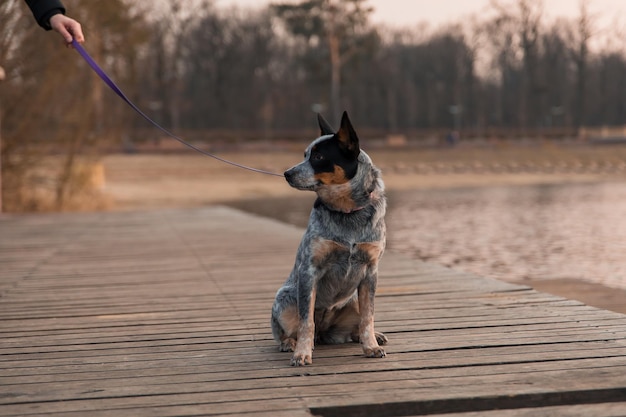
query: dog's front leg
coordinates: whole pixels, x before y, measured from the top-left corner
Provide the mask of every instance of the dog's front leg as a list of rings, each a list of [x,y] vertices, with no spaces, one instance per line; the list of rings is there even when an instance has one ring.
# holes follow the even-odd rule
[[[375,271],[369,271],[366,277],[361,283],[358,288],[358,296],[360,317],[359,334],[359,339],[366,357],[376,357],[380,358],[386,356],[384,349],[379,346],[376,333],[374,327],[374,302],[377,278],[377,272]]]
[[[296,347],[291,362],[291,366],[300,366],[312,364],[312,353],[314,346],[315,331],[314,314],[316,295],[316,287],[313,276],[309,279],[300,281],[298,287],[298,302],[299,322]]]

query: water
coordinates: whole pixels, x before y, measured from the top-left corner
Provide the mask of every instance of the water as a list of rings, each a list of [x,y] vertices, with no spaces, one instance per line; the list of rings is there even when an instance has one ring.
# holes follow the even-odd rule
[[[435,261],[457,269],[508,281],[559,279],[577,279],[612,287],[626,289],[626,183],[596,183],[589,184],[548,185],[480,188],[393,193],[390,197],[390,208],[387,220],[389,231],[389,247],[419,259]]]
[[[605,183],[494,187],[389,192],[388,229],[388,248],[418,259],[436,262],[464,271],[508,281],[523,282],[529,280],[574,279],[626,290],[626,183],[607,182]],[[240,208],[304,227],[314,198],[313,193],[303,193],[302,199],[292,198],[249,201],[233,204]]]

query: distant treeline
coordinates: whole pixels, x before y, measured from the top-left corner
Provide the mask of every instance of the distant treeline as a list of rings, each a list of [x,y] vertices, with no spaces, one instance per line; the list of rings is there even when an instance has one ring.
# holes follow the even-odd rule
[[[507,136],[513,139],[528,137],[571,137],[597,126],[626,124],[626,38],[615,29],[601,27],[591,0],[579,2],[579,18],[547,20],[540,0],[492,0],[490,9],[447,26],[432,28],[425,22],[403,29],[378,26],[371,23],[372,10],[367,0],[311,0],[274,4],[258,10],[220,9],[212,0],[161,0],[149,1],[115,0],[64,0],[70,14],[82,23],[87,39],[84,47],[138,105],[167,128],[203,140],[220,140],[220,145],[257,138],[289,139],[305,132],[308,139],[314,132],[314,112],[322,112],[333,122],[346,108],[361,132],[402,143],[403,138],[444,140],[458,137],[452,130],[460,130],[462,138]],[[103,147],[131,144],[138,139],[155,139],[161,134],[152,129],[106,88],[74,50],[62,48],[60,37],[37,27],[23,0],[0,0],[0,63],[7,75],[0,83],[1,189],[5,211],[65,209],[92,192],[93,162]]]
[[[434,29],[423,22],[404,29],[377,26],[370,22],[371,8],[367,0],[309,0],[252,10],[218,8],[212,1],[174,0],[152,2],[65,0],[69,13],[82,22],[87,38],[85,47],[135,101],[168,128],[185,130],[226,129],[267,132],[311,127],[313,111],[322,111],[332,120],[345,108],[360,127],[398,133],[419,129],[451,129],[476,131],[507,128],[532,131],[539,129],[626,124],[626,60],[623,36],[598,27],[592,1],[581,1],[578,19],[547,20],[539,0],[494,1],[489,12]],[[77,133],[94,140],[104,136],[121,138],[133,127],[145,127],[95,76],[75,52],[60,47],[58,36],[37,29],[22,0],[4,0],[0,5],[0,62],[8,76],[0,86],[4,137],[10,141],[45,140]]]

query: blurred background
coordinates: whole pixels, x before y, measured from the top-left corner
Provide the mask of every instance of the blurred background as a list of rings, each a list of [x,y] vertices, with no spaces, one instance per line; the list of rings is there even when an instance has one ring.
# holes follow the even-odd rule
[[[322,112],[333,122],[347,109],[365,147],[383,171],[390,193],[391,246],[415,256],[510,280],[567,279],[626,288],[626,226],[620,215],[626,208],[626,4],[619,0],[442,0],[435,2],[411,0],[314,0],[302,1],[213,0],[106,1],[64,0],[69,15],[82,23],[86,38],[85,48],[135,103],[163,125],[196,145],[252,166],[279,172],[299,161],[303,149],[317,134],[314,112]],[[5,75],[0,83],[1,191],[3,212],[133,209],[227,203],[301,224],[306,221],[311,196],[293,200],[293,192],[279,179],[239,171],[192,153],[149,126],[107,89],[75,51],[63,48],[59,36],[39,29],[22,0],[3,0],[0,4],[0,63]],[[622,292],[613,304],[626,308]]]
[[[67,12],[81,22],[88,37],[86,48],[129,96],[164,126],[193,141],[225,147],[265,140],[303,140],[313,134],[312,111],[322,111],[333,121],[347,108],[365,139],[384,140],[396,146],[491,139],[614,140],[623,136],[626,119],[626,40],[622,2],[597,0],[569,1],[514,0],[504,1],[441,1],[432,6],[419,1],[314,0],[286,3],[237,0],[107,1],[66,0]],[[135,151],[145,144],[160,145],[160,135],[118,101],[73,50],[60,50],[58,38],[38,29],[22,0],[5,0],[0,6],[0,63],[6,74],[1,84],[3,207],[5,211],[33,210],[51,206],[31,195],[33,182],[47,182],[54,190],[54,207],[62,209],[81,184],[80,171],[86,166],[74,156],[120,150]],[[36,172],[52,164],[60,168],[53,177]],[[52,154],[60,155],[57,161],[37,159]]]

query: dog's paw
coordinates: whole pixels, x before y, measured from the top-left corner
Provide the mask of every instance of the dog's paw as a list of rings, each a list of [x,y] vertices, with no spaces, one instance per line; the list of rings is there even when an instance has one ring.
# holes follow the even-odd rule
[[[312,363],[312,359],[311,355],[298,354],[294,354],[294,355],[291,360],[291,365],[294,366],[300,366],[311,365]]]
[[[292,338],[287,338],[280,343],[279,350],[281,352],[291,352],[295,351],[296,344],[296,340]]]
[[[375,336],[378,344],[381,345],[385,345],[388,343],[388,339],[384,334],[379,332],[375,332]]]
[[[379,346],[372,348],[364,348],[363,350],[366,357],[371,358],[382,358],[386,356],[384,349]]]

